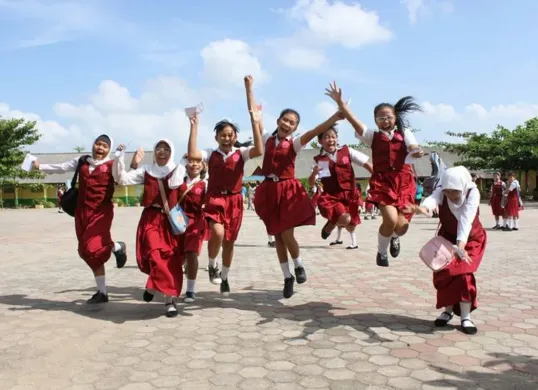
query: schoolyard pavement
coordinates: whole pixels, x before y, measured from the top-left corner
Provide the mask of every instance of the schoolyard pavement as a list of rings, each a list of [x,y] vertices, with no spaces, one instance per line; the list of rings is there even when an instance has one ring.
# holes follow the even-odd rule
[[[95,292],[94,278],[77,255],[72,218],[52,210],[0,210],[0,389],[312,389],[537,389],[538,377],[538,269],[536,238],[538,210],[523,211],[520,232],[488,232],[488,249],[477,277],[479,289],[479,309],[472,314],[480,332],[474,337],[459,332],[457,318],[448,329],[437,330],[431,325],[437,314],[431,274],[418,258],[418,250],[435,232],[438,221],[416,217],[407,236],[402,239],[402,254],[386,269],[375,267],[377,221],[364,221],[358,230],[359,250],[346,250],[347,234],[342,247],[329,247],[319,236],[322,219],[316,227],[299,228],[297,233],[309,279],[290,300],[281,299],[283,280],[274,250],[268,247],[263,225],[251,210],[246,212],[230,277],[232,296],[223,300],[203,269],[199,271],[198,300],[193,304],[180,306],[180,315],[172,319],[164,318],[162,301],[148,304],[141,300],[146,277],[137,270],[134,252],[135,232],[141,208],[118,208],[113,227],[113,238],[127,241],[129,258],[126,268],[116,270],[113,259],[106,265],[110,302],[100,309],[90,309],[82,303]],[[481,209],[486,228],[494,225],[488,209]],[[200,267],[205,267],[207,260],[204,248]]]

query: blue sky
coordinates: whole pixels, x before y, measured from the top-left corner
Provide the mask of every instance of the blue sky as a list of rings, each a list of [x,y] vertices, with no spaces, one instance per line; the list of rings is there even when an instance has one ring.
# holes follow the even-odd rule
[[[358,115],[371,125],[373,107],[380,102],[395,102],[400,96],[413,95],[424,107],[425,113],[411,117],[420,141],[446,139],[445,131],[490,131],[498,124],[513,127],[538,114],[538,53],[536,49],[538,1],[520,0],[516,2],[475,0],[366,0],[362,1],[300,0],[159,1],[131,0],[100,1],[18,0],[0,0],[0,116],[21,116],[38,121],[43,137],[32,151],[69,151],[78,145],[89,145],[95,136],[105,131],[133,148],[139,145],[149,148],[158,137],[172,138],[180,150],[185,148],[189,124],[182,110],[203,100],[205,108],[202,118],[201,146],[212,146],[212,125],[224,116],[240,123],[242,140],[250,133],[242,86],[242,75],[254,74],[257,99],[263,103],[265,123],[271,128],[281,108],[297,108],[303,116],[302,131],[330,116],[333,108],[323,93],[325,86],[333,79],[337,80]],[[341,142],[353,142],[352,129],[342,125]]]

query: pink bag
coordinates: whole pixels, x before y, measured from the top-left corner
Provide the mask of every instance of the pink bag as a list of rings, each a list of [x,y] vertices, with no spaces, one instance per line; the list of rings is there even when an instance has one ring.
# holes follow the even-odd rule
[[[426,243],[419,253],[421,259],[434,273],[442,270],[449,266],[454,259],[455,255],[454,254],[453,244],[442,236],[436,236]]]

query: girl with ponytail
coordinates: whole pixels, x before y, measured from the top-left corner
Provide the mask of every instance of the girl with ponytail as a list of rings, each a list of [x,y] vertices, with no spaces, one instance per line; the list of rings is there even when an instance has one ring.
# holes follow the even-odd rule
[[[413,214],[402,212],[406,205],[414,203],[414,199],[416,191],[415,178],[411,165],[406,163],[406,158],[409,153],[417,159],[424,154],[409,126],[406,117],[410,113],[421,110],[420,106],[409,96],[402,98],[394,105],[387,103],[381,103],[374,108],[374,116],[377,126],[376,130],[370,129],[362,122],[354,116],[342,97],[342,91],[333,82],[327,90],[327,94],[337,103],[340,110],[355,129],[357,138],[372,148],[373,166],[373,172],[369,183],[370,187],[368,201],[379,207],[383,220],[379,229],[378,240],[378,252],[376,260],[378,266],[389,267],[387,252],[390,245],[390,253],[393,258],[397,257],[400,252],[400,244],[399,237],[404,235],[407,231]]]

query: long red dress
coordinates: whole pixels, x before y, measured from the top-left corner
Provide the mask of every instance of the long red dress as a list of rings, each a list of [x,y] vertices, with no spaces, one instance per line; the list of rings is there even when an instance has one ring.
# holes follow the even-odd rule
[[[492,185],[492,191],[490,201],[492,212],[495,217],[504,216],[504,210],[502,206],[502,202],[504,187],[504,183],[500,180]]]
[[[317,203],[320,214],[332,224],[335,225],[342,214],[350,214],[351,218],[351,225],[358,225],[361,223],[359,213],[360,196],[355,183],[355,175],[348,146],[344,145],[336,154],[336,162],[326,155],[318,155],[314,157],[316,163],[323,161],[329,162],[330,176],[321,178],[324,190]]]
[[[179,249],[181,253],[186,253],[191,252],[199,255],[201,251],[203,242],[207,235],[208,229],[206,220],[202,208],[206,190],[206,182],[201,180],[193,184],[189,191],[181,201],[180,205],[189,219],[187,229],[184,234],[179,236]],[[187,183],[183,183],[179,188],[178,195],[180,198],[188,187]]]
[[[505,216],[508,217],[512,217],[519,218],[519,212],[520,208],[519,199],[519,193],[517,189],[514,189],[508,193],[505,207],[504,208]]]
[[[143,210],[137,230],[136,251],[138,267],[144,273],[149,275],[145,289],[158,291],[167,296],[178,297],[181,293],[183,280],[182,259],[178,249],[178,238],[173,235],[169,220],[163,210],[163,204],[159,189],[158,180],[146,172],[144,178],[144,190],[142,202]],[[162,179],[169,206],[174,207],[178,199],[178,189],[171,190],[168,185],[168,179],[175,173],[172,171]]]
[[[217,151],[213,151],[208,160],[208,180],[206,201],[204,207],[204,212],[206,219],[223,225],[225,232],[225,241],[236,241],[242,224],[243,210],[242,182],[244,170],[244,161],[240,150],[238,149],[225,159],[223,155]]]
[[[112,200],[115,185],[112,170],[113,161],[111,160],[95,167],[90,174],[90,166],[87,162],[82,164],[79,174],[79,191],[75,213],[75,229],[78,242],[78,254],[88,265],[94,271],[104,265],[109,259],[112,253],[113,243],[110,232],[114,214]]]
[[[371,147],[372,151],[373,171],[369,183],[370,187],[367,201],[379,205],[390,205],[402,210],[406,205],[415,203],[416,184],[414,175],[411,166],[404,163],[408,153],[403,133],[399,130],[395,130],[392,139],[380,131],[374,132],[373,141]],[[413,214],[403,214],[407,220],[411,221]]]
[[[471,312],[477,308],[477,292],[476,281],[474,275],[480,265],[482,258],[484,254],[487,240],[487,236],[479,218],[479,211],[477,211],[465,249],[472,260],[471,265],[461,260],[455,259],[447,268],[433,274],[433,284],[437,291],[437,309],[449,306],[453,306],[455,315],[460,315],[460,310],[459,303],[463,301],[467,302],[471,302]],[[441,226],[438,234],[454,244],[456,244],[458,221],[452,213],[448,205],[448,200],[444,196],[442,204],[439,208],[439,217]]]
[[[276,235],[294,227],[309,225],[315,225],[315,210],[311,200],[303,186],[295,177],[295,161],[297,156],[293,144],[293,139],[282,139],[277,146],[276,141],[277,136],[273,135],[267,139],[262,167],[262,173],[266,178],[257,188],[254,201],[256,212],[265,225],[268,235]],[[273,174],[277,179],[268,178]]]

